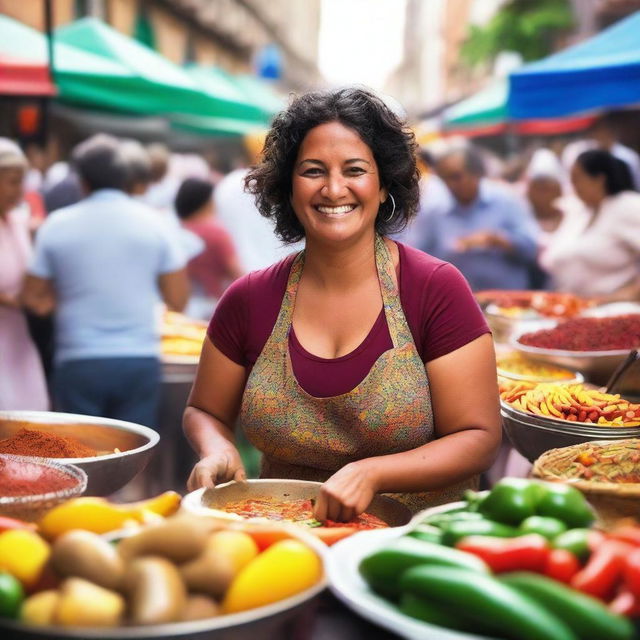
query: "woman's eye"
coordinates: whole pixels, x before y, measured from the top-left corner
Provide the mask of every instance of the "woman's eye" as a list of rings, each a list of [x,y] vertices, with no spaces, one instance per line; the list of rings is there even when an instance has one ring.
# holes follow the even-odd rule
[[[322,174],[322,170],[317,167],[313,167],[315,168],[310,168],[303,171],[302,175],[305,176],[311,176],[309,177],[317,176]]]
[[[354,167],[350,167],[347,172],[348,174],[353,175],[361,175],[367,172],[366,171],[363,167],[359,167],[355,166]]]

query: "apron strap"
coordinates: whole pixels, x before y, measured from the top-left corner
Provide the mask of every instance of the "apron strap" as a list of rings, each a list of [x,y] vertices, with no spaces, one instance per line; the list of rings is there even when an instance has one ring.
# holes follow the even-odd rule
[[[394,267],[392,258],[381,235],[376,234],[375,241],[375,259],[385,315],[394,348],[398,348],[413,340],[400,300],[399,291],[394,279]],[[305,253],[303,249],[296,257],[291,267],[283,300],[271,337],[274,343],[281,343],[287,340],[292,320],[293,311],[298,287],[304,265]]]

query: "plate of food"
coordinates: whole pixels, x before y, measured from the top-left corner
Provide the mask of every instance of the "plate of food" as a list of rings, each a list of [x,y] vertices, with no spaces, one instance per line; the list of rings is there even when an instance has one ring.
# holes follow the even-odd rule
[[[488,492],[470,493],[467,501],[452,503],[421,512],[405,528],[369,531],[342,541],[328,552],[326,566],[330,588],[342,602],[365,618],[407,639],[460,640],[495,638],[631,639],[634,635],[633,613],[620,607],[620,602],[610,604],[605,594],[596,598],[585,581],[602,562],[608,547],[620,545],[616,533],[593,528],[595,514],[579,491],[564,484],[505,477]],[[612,579],[612,593],[622,586],[622,576]],[[569,561],[571,568],[559,574],[559,562]],[[627,540],[640,535],[640,527],[634,527]]]
[[[353,533],[364,530],[402,526],[410,522],[411,514],[406,506],[397,501],[382,495],[375,496],[366,512],[350,523],[327,521],[323,523],[313,519],[313,502],[317,496],[321,483],[301,480],[275,479],[257,479],[244,482],[231,482],[219,485],[212,489],[199,489],[185,496],[182,504],[186,510],[196,513],[214,515],[222,520],[237,521],[292,523],[303,527],[326,543],[331,544]]]

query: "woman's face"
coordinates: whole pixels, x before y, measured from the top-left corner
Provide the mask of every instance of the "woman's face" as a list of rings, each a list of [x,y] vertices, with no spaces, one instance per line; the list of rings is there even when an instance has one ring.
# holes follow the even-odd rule
[[[594,207],[600,204],[606,195],[605,180],[604,175],[600,175],[592,176],[583,169],[579,162],[575,162],[571,171],[571,180],[576,194],[587,206]]]
[[[371,149],[360,137],[356,131],[337,122],[330,122],[318,126],[310,130],[302,141],[293,170],[291,204],[305,232],[307,242],[315,239],[334,242],[354,239],[373,232],[379,206],[387,197],[387,191],[381,187],[378,169]]]
[[[23,187],[24,171],[20,168],[4,168],[0,170],[0,213],[5,213],[19,204],[21,200],[23,192]]]

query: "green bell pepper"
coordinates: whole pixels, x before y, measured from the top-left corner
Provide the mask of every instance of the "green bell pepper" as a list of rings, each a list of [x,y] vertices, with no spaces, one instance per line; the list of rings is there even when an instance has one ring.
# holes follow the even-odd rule
[[[553,517],[562,521],[570,528],[588,527],[594,520],[594,514],[581,492],[574,487],[561,483],[539,483],[540,491],[536,507],[537,515]]]
[[[518,478],[504,478],[494,485],[490,492],[478,507],[480,513],[494,521],[517,526],[525,519],[535,514],[540,488],[540,483]]]

